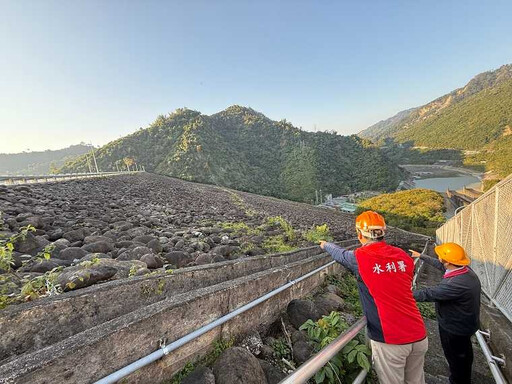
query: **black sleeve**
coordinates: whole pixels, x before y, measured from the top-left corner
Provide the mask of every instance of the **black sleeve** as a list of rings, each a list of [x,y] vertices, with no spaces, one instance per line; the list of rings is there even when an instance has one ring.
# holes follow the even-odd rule
[[[444,272],[446,270],[442,263],[436,258],[431,257],[425,254],[421,254],[420,259],[426,263]]]
[[[416,301],[421,302],[431,302],[448,301],[460,298],[463,291],[460,286],[443,281],[439,285],[432,287],[414,291],[413,294]]]

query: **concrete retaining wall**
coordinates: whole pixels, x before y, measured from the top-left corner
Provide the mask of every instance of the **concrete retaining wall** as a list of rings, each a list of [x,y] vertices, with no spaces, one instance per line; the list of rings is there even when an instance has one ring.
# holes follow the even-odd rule
[[[70,337],[44,349],[25,354],[0,367],[0,381],[18,383],[90,383],[156,350],[160,339],[166,338],[169,343],[274,289],[327,263],[331,258],[325,254],[321,254],[286,265],[188,292],[181,293],[119,317]],[[322,283],[327,270],[309,278],[231,321],[224,326],[213,330],[178,350],[127,378],[127,383],[156,383],[169,378],[189,360],[206,352],[214,338],[236,336],[273,322],[292,299],[304,296]],[[332,273],[340,267],[336,264],[329,268]]]
[[[0,364],[15,356],[40,349],[97,325],[138,309],[181,293],[231,280],[271,268],[280,266],[321,253],[320,247],[310,247],[303,250],[272,255],[265,255],[176,270],[172,275],[163,275],[151,277],[137,277],[109,282],[68,293],[6,308],[0,312]]]

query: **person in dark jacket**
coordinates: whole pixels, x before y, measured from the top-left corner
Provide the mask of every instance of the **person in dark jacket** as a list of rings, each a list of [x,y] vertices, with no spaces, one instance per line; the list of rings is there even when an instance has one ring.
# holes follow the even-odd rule
[[[425,384],[424,359],[428,346],[426,328],[411,291],[411,287],[414,273],[414,263],[408,254],[401,249],[387,244],[384,240],[386,225],[383,217],[376,212],[366,211],[356,218],[356,230],[362,246],[352,251],[327,242],[321,242],[320,246],[336,260],[354,274],[357,279],[361,304],[367,320],[368,335],[371,340],[373,362],[380,384]]]
[[[454,243],[447,243],[434,247],[438,260],[411,250],[413,257],[418,257],[428,264],[444,272],[443,279],[439,285],[414,291],[414,298],[419,302],[435,302],[438,323],[441,342],[450,370],[450,384],[466,384],[471,383],[471,374],[473,359],[473,353],[471,341],[471,336],[479,329],[479,323],[481,284],[475,272],[469,267],[470,261],[462,247]]]

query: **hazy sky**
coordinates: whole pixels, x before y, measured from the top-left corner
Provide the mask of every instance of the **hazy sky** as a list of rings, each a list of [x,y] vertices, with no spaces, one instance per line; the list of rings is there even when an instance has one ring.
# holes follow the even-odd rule
[[[92,1],[0,0],[0,152],[55,149],[83,141],[99,145],[148,125],[158,116],[185,106],[210,115],[233,104],[249,106],[274,119],[285,119],[308,130],[336,130],[343,134],[354,133],[401,110],[425,103],[464,84],[478,73],[512,62],[511,1],[355,1],[210,1]]]

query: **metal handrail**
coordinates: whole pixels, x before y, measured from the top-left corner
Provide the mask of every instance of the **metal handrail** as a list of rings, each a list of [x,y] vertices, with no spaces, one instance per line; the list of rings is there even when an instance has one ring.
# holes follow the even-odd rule
[[[352,340],[367,323],[366,317],[362,317],[350,328],[339,336],[339,337],[302,365],[293,373],[280,382],[279,384],[300,384],[305,383],[312,377],[345,346],[348,342]],[[367,376],[368,370],[362,369],[354,380],[352,384],[362,384]],[[415,265],[421,262],[418,268],[415,268],[413,279],[413,288],[416,284],[416,281],[421,269],[423,263],[418,257],[414,262]],[[429,242],[432,240],[429,238],[426,242],[422,253],[426,252]]]
[[[475,334],[481,348],[488,364],[494,379],[497,384],[507,384],[507,382],[499,368],[499,364],[504,364],[505,363],[504,359],[494,356],[491,351],[484,337],[485,336],[491,337],[489,332],[485,332],[478,330]]]
[[[322,266],[254,300],[231,312],[196,330],[169,344],[164,346],[148,355],[130,364],[95,382],[95,384],[113,384],[132,373],[143,367],[148,365],[193,340],[215,328],[221,325],[272,297],[289,288],[295,284],[327,268],[337,262],[333,260]]]
[[[7,185],[31,184],[43,181],[45,182],[52,181],[63,180],[67,180],[79,178],[89,178],[105,176],[109,176],[131,174],[140,172],[144,171],[121,171],[117,172],[116,171],[112,172],[84,173],[53,174],[51,175],[0,175],[0,184]]]
[[[346,345],[366,326],[367,322],[366,317],[363,316],[347,330],[318,353],[307,361],[298,369],[279,383],[280,384],[300,384],[305,383],[312,377],[326,364]]]

